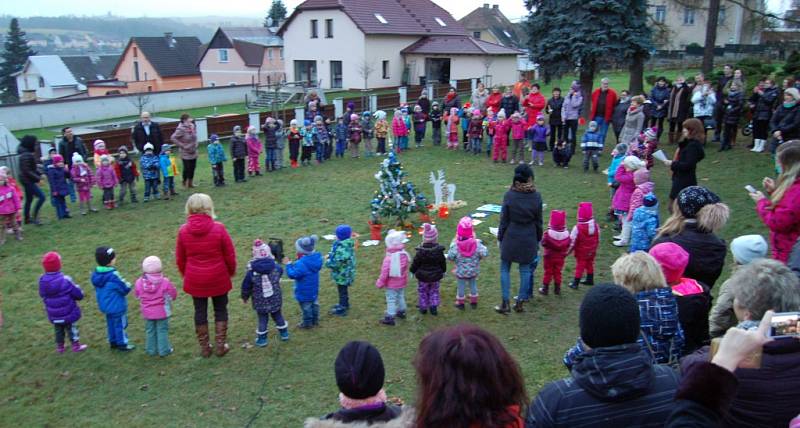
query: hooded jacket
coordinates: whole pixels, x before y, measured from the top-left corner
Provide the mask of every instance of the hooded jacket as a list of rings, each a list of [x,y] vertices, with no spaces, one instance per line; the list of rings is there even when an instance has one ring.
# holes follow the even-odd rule
[[[800,103],[796,103],[789,108],[782,104],[775,110],[770,122],[770,132],[771,134],[777,131],[781,131],[781,136],[783,141],[788,141],[800,137]]]
[[[756,208],[759,216],[763,222],[770,230],[770,242],[773,258],[786,263],[794,245],[800,236],[800,180],[796,180],[787,190],[779,202],[774,205],[767,197],[757,203]]]
[[[117,185],[119,181],[117,176],[112,165],[100,165],[97,169],[95,174],[97,183],[101,189],[113,188]]]
[[[126,183],[132,183],[139,177],[139,173],[135,163],[129,156],[125,158],[118,158],[114,165],[114,170],[119,182]]]
[[[334,283],[338,285],[352,285],[355,279],[356,271],[356,267],[355,244],[352,238],[335,241],[328,256],[325,266],[331,270],[331,277]]]
[[[712,233],[706,232],[698,228],[696,221],[690,220],[685,223],[684,229],[681,233],[668,236],[662,236],[654,240],[652,245],[667,242],[676,243],[689,253],[689,262],[684,273],[685,277],[694,279],[712,288],[721,274],[724,267],[727,254],[727,245],[725,241]]]
[[[171,316],[171,301],[177,299],[177,293],[175,288],[169,279],[160,273],[145,273],[135,282],[135,295],[140,301],[140,307],[143,318],[147,320],[160,320],[165,319]]]
[[[657,118],[663,118],[667,116],[671,90],[668,86],[660,87],[657,85],[652,88],[650,95],[650,99],[654,105],[652,117]],[[656,108],[656,106],[660,106],[662,108]]]
[[[641,333],[638,341],[643,350],[647,350],[652,356],[654,363],[663,364],[677,362],[683,354],[684,342],[684,333],[679,320],[679,312],[676,299],[670,288],[657,288],[659,289],[641,291],[634,294],[638,304],[640,313],[640,325]]]
[[[215,221],[209,216],[205,214],[193,214],[188,216],[186,223],[179,228],[176,244],[176,263],[180,272],[184,278],[183,290],[188,294],[194,297],[210,297],[219,296],[227,293],[232,289],[231,278],[236,273],[236,254],[234,245],[224,225]]]
[[[724,123],[734,125],[739,123],[743,112],[743,94],[739,91],[734,92],[730,92],[726,99],[727,99],[727,103],[725,107]]]
[[[323,262],[322,255],[318,252],[314,252],[304,256],[296,261],[286,265],[286,272],[288,277],[295,280],[294,293],[295,298],[299,303],[314,302],[318,300],[319,284],[319,272],[322,268]]]
[[[578,120],[580,115],[583,104],[583,98],[581,92],[577,92],[571,95],[568,94],[564,99],[561,115],[563,120]]]
[[[425,282],[429,283],[441,281],[447,269],[445,254],[444,255],[445,248],[437,243],[424,243],[416,248],[416,253],[409,271],[414,275],[419,282]]]
[[[474,243],[475,247],[466,249],[466,252],[462,252],[463,247],[468,247],[474,245],[467,240],[459,241],[452,243],[448,251],[447,259],[455,261],[455,266],[454,273],[457,278],[462,279],[467,279],[476,278],[480,273],[480,260],[488,256],[488,250],[479,239],[471,238]],[[462,246],[461,250],[458,245]]]
[[[282,289],[280,285],[280,280],[283,270],[272,257],[268,257],[251,260],[248,265],[247,272],[241,284],[241,296],[242,300],[252,300],[253,309],[260,314],[268,314],[280,311],[282,306]]]
[[[618,167],[615,173],[615,181],[619,183],[619,186],[614,194],[612,201],[612,208],[617,211],[628,212],[632,195],[636,187],[634,183],[634,171],[626,171],[624,164],[621,163]]]
[[[7,215],[15,213],[20,210],[20,198],[16,189],[8,183],[5,185],[0,185],[0,215]]]
[[[127,312],[127,301],[126,296],[131,290],[131,285],[123,278],[119,274],[114,267],[108,267],[98,266],[92,274],[91,279],[93,286],[95,287],[96,297],[99,309],[103,313],[109,315],[123,314]]]
[[[37,166],[37,160],[35,154],[35,149],[33,146],[27,147],[21,144],[18,147],[19,158],[18,162],[20,170],[19,176],[20,182],[23,186],[26,184],[35,184],[39,182],[41,174]]]
[[[172,143],[178,147],[181,159],[190,160],[198,158],[197,150],[198,146],[196,130],[194,124],[181,122],[176,128],[170,139]]]
[[[216,164],[222,163],[228,160],[225,154],[222,144],[217,141],[208,144],[207,149],[209,159],[209,163],[213,165]]]
[[[537,257],[539,244],[543,234],[542,201],[541,196],[537,191],[525,192],[516,190],[512,187],[504,196],[501,211],[497,237],[500,242],[501,256],[502,261],[529,264]]]
[[[651,243],[657,234],[657,230],[660,225],[659,212],[658,204],[652,207],[642,206],[633,211],[631,235],[629,250],[632,253],[636,251],[647,251],[651,248]]]
[[[90,191],[94,183],[94,175],[90,166],[85,163],[74,164],[73,165],[70,171],[70,177],[79,192],[83,192]]]
[[[160,175],[160,163],[159,156],[152,154],[143,154],[140,161],[140,164],[142,171],[143,178],[146,180],[157,180]]]
[[[709,339],[709,313],[711,309],[711,297],[709,288],[693,279],[681,277],[679,283],[671,286],[678,305],[679,320],[684,331],[685,342],[683,354],[690,354],[708,343]]]
[[[770,120],[777,103],[778,98],[780,94],[780,90],[776,87],[772,86],[773,87],[765,88],[761,94],[755,93],[751,96],[750,101],[755,107],[754,109],[753,120],[768,121]]]
[[[376,288],[401,289],[407,287],[410,260],[409,255],[405,253],[403,244],[398,246],[388,247],[386,250],[386,254],[382,262],[380,275],[376,282]],[[392,253],[403,252],[399,257],[400,259],[400,272],[401,276],[397,277],[390,276],[391,261]]]
[[[574,251],[575,259],[592,259],[596,256],[599,243],[600,229],[593,218],[586,221],[579,221],[573,228],[570,234],[571,242],[571,247],[570,251]]]
[[[248,154],[248,150],[244,135],[232,135],[230,145],[231,157],[234,159],[242,159],[246,158]]]
[[[46,170],[51,195],[58,196],[65,196],[69,194],[69,189],[67,181],[70,177],[70,174],[66,167],[61,168],[54,165],[49,165]]]
[[[631,195],[627,219],[631,221],[635,212],[639,207],[643,206],[644,197],[648,194],[653,192],[655,184],[651,181],[647,181],[642,183],[636,183],[636,187],[634,191]]]
[[[70,277],[66,276],[61,272],[50,272],[42,275],[39,280],[39,294],[44,304],[49,321],[54,324],[72,324],[78,321],[81,317],[81,310],[76,302],[83,299],[84,295],[81,289],[74,283]]]
[[[693,109],[694,117],[700,118],[701,117],[713,117],[717,100],[716,95],[712,88],[709,88],[705,93],[702,87],[696,87],[691,96],[691,102],[693,105]]]
[[[619,142],[631,145],[636,143],[636,139],[640,133],[643,127],[645,119],[645,116],[643,112],[643,106],[640,105],[635,107],[631,106],[626,113],[625,123],[620,133]]]
[[[546,260],[550,259],[555,260],[563,260],[567,257],[571,243],[570,234],[567,230],[559,231],[548,229],[544,234],[542,241],[543,256]]]

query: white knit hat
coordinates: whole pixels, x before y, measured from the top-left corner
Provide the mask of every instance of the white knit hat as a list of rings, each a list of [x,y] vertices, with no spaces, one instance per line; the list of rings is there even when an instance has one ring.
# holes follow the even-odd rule
[[[757,259],[766,257],[768,250],[768,245],[765,239],[761,235],[757,235],[745,235],[737,237],[731,242],[730,246],[735,262],[740,265],[746,265]]]

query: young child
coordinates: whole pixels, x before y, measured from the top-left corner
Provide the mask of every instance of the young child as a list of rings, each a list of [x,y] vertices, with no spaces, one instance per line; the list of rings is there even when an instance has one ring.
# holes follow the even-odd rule
[[[431,315],[437,316],[440,303],[440,295],[439,291],[441,278],[443,278],[447,268],[444,247],[438,244],[438,232],[437,227],[429,223],[423,223],[423,243],[416,248],[416,252],[409,271],[418,279],[418,308],[421,314],[425,314],[430,310]]]
[[[422,111],[422,107],[419,105],[415,105],[414,108],[413,118],[413,123],[415,134],[414,136],[415,140],[415,146],[418,148],[423,147],[422,141],[423,141],[425,135],[427,124],[427,118],[426,114]]]
[[[488,256],[488,249],[475,236],[472,219],[466,215],[458,223],[456,236],[450,246],[447,256],[449,260],[455,261],[454,273],[457,279],[457,290],[455,307],[460,310],[464,310],[465,297],[465,287],[470,286],[470,305],[472,309],[477,309],[478,297],[477,278],[480,272],[480,260]]]
[[[614,196],[614,195],[619,185],[615,178],[616,171],[622,161],[626,156],[628,149],[628,145],[624,143],[618,143],[612,151],[611,154],[611,161],[607,171],[607,181],[612,201]],[[611,222],[616,222],[617,218],[614,214],[614,210],[612,205],[607,214],[607,220]],[[615,226],[615,230],[621,230],[621,223]]]
[[[319,285],[319,273],[323,264],[323,259],[320,253],[314,250],[319,238],[315,235],[300,237],[294,244],[299,257],[296,261],[289,263],[288,257],[284,259],[285,268],[288,278],[295,280],[294,295],[301,308],[303,322],[297,326],[302,329],[310,329],[319,325],[319,305],[318,301]]]
[[[253,126],[249,126],[247,129],[247,133],[246,140],[248,156],[248,163],[247,167],[248,171],[248,175],[252,177],[253,175],[260,176],[260,155],[262,151],[262,145],[258,133],[257,128]]]
[[[658,144],[658,128],[654,127],[651,127],[642,132],[635,142],[629,149],[628,154],[635,156],[645,161],[647,169],[651,169],[654,163],[653,153],[657,150]]]
[[[103,202],[104,206],[107,210],[111,210],[115,208],[114,189],[118,183],[118,179],[113,167],[111,164],[111,159],[109,155],[101,155],[100,165],[97,169],[95,174],[97,179],[98,186],[103,190]]]
[[[552,279],[554,285],[554,295],[560,295],[562,280],[562,273],[566,258],[572,241],[570,237],[570,233],[567,231],[566,214],[564,210],[552,210],[550,217],[549,227],[542,240],[544,269],[543,284],[538,293],[548,296],[549,286]]]
[[[583,155],[583,169],[584,173],[588,172],[590,159],[594,170],[596,173],[598,169],[598,158],[599,154],[602,149],[601,136],[598,132],[598,125],[596,121],[591,121],[588,126],[587,130],[583,136],[581,143],[581,148]]]
[[[144,199],[143,200],[145,203],[149,201],[152,194],[152,199],[155,200],[159,199],[159,191],[158,187],[161,170],[160,161],[158,156],[154,154],[154,148],[152,144],[148,142],[143,147],[144,153],[141,158],[140,165],[145,183]]]
[[[350,118],[349,129],[349,140],[352,158],[359,158],[360,154],[359,146],[362,138],[362,132],[363,130],[359,121],[357,114],[351,114]]]
[[[126,296],[131,290],[131,286],[117,271],[114,266],[116,262],[116,254],[112,247],[102,246],[96,249],[95,258],[98,265],[90,277],[95,290],[99,310],[105,315],[107,326],[107,334],[111,348],[122,351],[130,351],[135,349],[135,345],[129,343],[126,332],[127,326],[127,303]]]
[[[593,207],[592,202],[581,202],[578,209],[577,224],[573,228],[570,234],[570,238],[571,242],[568,254],[574,252],[574,256],[576,261],[576,270],[573,279],[568,286],[573,289],[578,289],[580,283],[589,286],[595,285],[593,279],[594,263],[599,243],[600,231],[593,217]],[[586,274],[586,281],[581,281],[584,271]]]
[[[162,261],[156,256],[148,256],[143,260],[142,267],[143,275],[137,279],[135,286],[135,295],[140,302],[140,308],[142,316],[145,321],[146,340],[145,348],[147,355],[166,357],[172,353],[173,349],[169,339],[169,319],[171,315],[171,302],[177,298],[177,291],[171,282],[162,272]]]
[[[571,149],[569,145],[566,140],[559,140],[556,144],[553,151],[553,159],[556,167],[561,167],[568,170],[569,163],[571,159],[572,153]]]
[[[447,117],[447,126],[445,131],[447,139],[447,148],[453,150],[457,149],[458,145],[458,134],[459,122],[458,109],[454,107],[450,109],[450,113]]]
[[[349,130],[347,126],[344,122],[344,118],[340,115],[337,119],[337,123],[335,127],[335,136],[336,142],[335,157],[343,158],[346,150],[348,138]]]
[[[330,117],[324,118],[325,129],[327,133],[327,138],[324,143],[324,159],[328,161],[331,157],[333,152],[333,147],[334,131],[332,122]]]
[[[275,323],[282,341],[289,340],[288,323],[282,315],[282,289],[280,285],[280,281],[283,271],[276,261],[269,246],[260,239],[256,239],[253,244],[252,253],[252,258],[248,264],[247,271],[241,285],[241,300],[246,304],[248,300],[252,300],[252,306],[258,317],[258,326],[256,332],[255,346],[264,347],[268,345],[268,325],[270,316]]]
[[[614,245],[619,247],[628,245],[631,232],[631,227],[628,214],[629,213],[631,198],[636,188],[634,173],[640,169],[644,169],[644,162],[634,156],[626,156],[618,168],[615,174],[615,179],[619,184],[612,200],[612,205],[619,220],[622,224],[622,232],[613,238],[615,239]],[[647,175],[647,181],[649,181],[649,175]]]
[[[738,124],[741,118],[743,109],[743,97],[741,81],[734,80],[730,85],[730,89],[723,102],[724,104],[723,109],[724,113],[723,120],[724,122],[720,152],[727,150],[731,150],[735,142],[737,132]]]
[[[138,203],[136,192],[136,182],[139,178],[139,172],[135,164],[129,156],[127,146],[121,146],[118,151],[118,158],[116,162],[114,162],[114,169],[120,186],[119,197],[118,201],[121,206],[124,202],[124,197],[129,190],[131,197],[131,203]]]
[[[654,189],[654,183],[650,179],[650,172],[644,166],[633,173],[633,180],[636,187],[631,196],[626,218],[626,223],[631,225],[628,229],[623,229],[623,235],[621,239],[613,244],[616,246],[623,246],[629,242],[632,229],[632,220],[634,213],[639,207],[643,206],[643,202],[645,195],[652,193]],[[626,232],[628,236],[624,236]]]
[[[525,163],[525,153],[527,149],[524,138],[525,139],[526,123],[518,112],[512,114],[510,121],[511,136],[513,143],[511,164],[515,164],[518,160],[520,164]]]
[[[473,155],[477,155],[482,152],[483,122],[480,110],[474,109],[472,112],[472,116],[468,125],[468,130],[471,152],[472,150]]]
[[[360,124],[362,129],[362,136],[365,146],[365,157],[369,158],[374,156],[374,150],[372,141],[374,137],[374,126],[371,120],[372,114],[368,111],[364,111],[361,116]]]
[[[110,156],[110,152],[106,148],[106,143],[102,140],[98,139],[94,141],[93,145],[94,151],[93,149],[94,162],[95,168],[99,168],[101,165],[101,157],[104,155]]]
[[[462,130],[462,142],[464,151],[469,151],[470,147],[468,130],[470,121],[472,116],[471,104],[467,102],[463,106],[459,112],[460,118],[460,123]]]
[[[286,143],[287,132],[286,131],[283,120],[277,118],[276,141],[276,148],[273,154],[274,169],[279,170],[283,168],[284,150]]]
[[[400,153],[407,148],[409,128],[406,125],[406,121],[404,120],[402,110],[398,109],[395,109],[392,124],[392,132],[394,136],[395,145],[394,148],[397,153]],[[405,109],[406,113],[407,116],[407,109]]]
[[[429,114],[429,120],[431,121],[432,129],[432,141],[434,146],[437,146],[441,145],[441,134],[442,116],[442,112],[440,106],[438,102],[434,101],[431,106],[431,110]]]
[[[240,183],[246,181],[245,176],[245,162],[247,158],[248,151],[246,141],[240,125],[236,125],[233,129],[230,146],[231,156],[233,160],[233,166],[235,182]]]
[[[8,184],[15,192],[20,202],[21,207],[24,200],[24,194],[20,186],[13,176],[11,171],[8,166],[2,165],[4,166],[0,166],[0,174],[5,174],[7,178]],[[20,228],[23,222],[22,216],[22,212],[18,212],[16,218],[17,224]]]
[[[314,122],[312,130],[312,137],[314,144],[315,153],[317,164],[321,164],[325,159],[325,148],[329,141],[329,132],[324,122],[323,117],[318,115],[314,118]],[[360,131],[359,136],[360,138]]]
[[[273,117],[267,117],[263,126],[263,130],[265,137],[266,154],[265,165],[265,169],[268,173],[274,171],[276,166],[276,152],[278,145],[278,139],[277,132],[279,128],[276,121]]]
[[[298,123],[296,119],[292,119],[290,122],[290,127],[287,133],[287,137],[289,146],[290,158],[290,168],[298,168],[298,157],[300,150],[301,143],[304,139],[302,130],[298,127]]]
[[[330,314],[340,316],[346,316],[350,307],[348,290],[355,280],[356,268],[355,245],[352,235],[352,228],[348,225],[342,224],[337,227],[335,231],[336,238],[328,255],[325,266],[331,270],[331,275],[332,281],[336,284],[339,298],[339,302],[330,310]]]
[[[210,165],[211,163],[213,182],[215,187],[220,187],[225,185],[224,174],[224,164],[227,160],[223,146],[219,141],[219,137],[215,134],[212,134],[209,139],[209,143],[207,148],[209,160]]]
[[[493,153],[492,157],[494,162],[502,161],[503,163],[507,163],[508,145],[508,136],[510,128],[510,123],[506,118],[506,113],[502,110],[497,115],[497,119],[493,127],[494,131],[493,142]]]
[[[377,141],[377,154],[382,156],[386,154],[386,140],[388,136],[389,132],[390,125],[386,119],[386,112],[381,110],[375,112],[374,117],[376,118],[376,122],[374,128]]]
[[[63,157],[59,153],[52,156],[53,164],[46,169],[46,172],[50,188],[52,198],[56,211],[56,215],[59,220],[64,219],[71,218],[66,203],[66,196],[69,195],[69,187],[67,181],[71,176],[65,165]],[[113,176],[113,169],[111,173]]]
[[[533,165],[544,166],[544,161],[545,153],[548,149],[547,144],[547,138],[550,132],[549,127],[545,123],[544,116],[540,114],[536,117],[536,123],[528,129],[528,134],[530,137],[532,149],[532,156],[530,164]]]
[[[401,109],[401,117],[404,123],[407,134],[405,138],[401,140],[402,145],[402,150],[408,150],[409,136],[413,125],[413,121],[410,113],[408,107],[404,105]]]
[[[71,278],[61,273],[61,256],[56,252],[47,252],[42,259],[42,265],[45,272],[39,279],[39,294],[42,300],[50,322],[54,325],[55,333],[56,351],[61,355],[65,350],[65,336],[68,335],[72,346],[72,351],[77,353],[86,350],[88,346],[80,342],[78,329],[76,324],[81,317],[81,312],[77,302],[84,298],[84,294],[79,286],[73,282]]]
[[[159,158],[160,169],[163,176],[163,198],[169,200],[170,198],[178,195],[175,191],[174,179],[179,175],[178,167],[175,158],[172,154],[172,146],[168,144],[163,144]]]
[[[497,118],[492,108],[487,106],[486,111],[486,115],[483,121],[483,127],[486,133],[487,139],[486,152],[487,158],[490,158],[491,156],[493,144],[493,139],[495,134],[495,130],[494,128],[497,121]]]
[[[309,120],[305,120],[304,127],[301,132],[302,138],[303,136],[302,144],[301,163],[303,166],[307,166],[311,164],[311,160],[312,154],[315,150],[313,123]]]
[[[6,238],[6,231],[10,228],[14,232],[16,239],[20,241],[23,239],[21,229],[17,220],[17,216],[21,207],[19,195],[16,189],[10,184],[8,174],[4,171],[0,171],[0,222],[2,225],[2,229],[0,229],[0,245],[4,245]]]
[[[385,239],[386,251],[381,268],[381,272],[376,282],[376,288],[385,289],[387,308],[384,318],[379,321],[382,325],[395,326],[395,317],[405,319],[407,307],[404,293],[408,280],[408,271],[410,263],[410,257],[404,249],[405,232],[390,229]]]
[[[658,200],[652,192],[644,196],[642,202],[642,206],[638,207],[633,213],[631,224],[631,237],[630,241],[629,252],[642,251],[648,251],[660,225]]]

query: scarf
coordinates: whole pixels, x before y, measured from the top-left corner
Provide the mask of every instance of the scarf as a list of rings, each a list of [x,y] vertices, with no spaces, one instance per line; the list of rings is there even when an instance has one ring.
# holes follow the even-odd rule
[[[523,193],[532,193],[536,190],[534,185],[533,182],[528,182],[524,183],[518,182],[514,182],[511,187],[511,191],[512,190]]]
[[[784,108],[791,108],[795,106],[796,105],[796,101],[791,101],[793,102],[784,102],[783,105]]]
[[[387,401],[387,396],[384,389],[381,389],[376,395],[362,399],[355,399],[348,397],[342,393],[339,394],[339,401],[342,408],[347,409],[351,409],[373,405],[382,404]]]
[[[473,256],[477,249],[478,241],[473,237],[465,239],[457,239],[456,244],[460,255],[468,258]]]
[[[446,96],[446,100],[449,101],[451,101],[454,97],[455,99],[456,94],[457,93],[448,93]]]
[[[406,255],[407,259],[411,259],[409,255],[405,250],[400,250],[390,254],[390,268],[389,277],[397,278],[402,277],[401,266],[401,255]]]

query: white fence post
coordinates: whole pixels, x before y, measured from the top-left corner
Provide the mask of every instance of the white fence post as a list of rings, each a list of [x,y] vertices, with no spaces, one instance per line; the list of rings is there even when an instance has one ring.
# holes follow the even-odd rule
[[[260,121],[260,116],[258,112],[253,112],[255,113],[250,113],[248,114],[249,122],[249,126],[252,126],[256,128],[256,129],[260,129],[261,124]],[[243,130],[244,133],[247,130]]]
[[[399,102],[401,105],[407,103],[407,88],[405,87],[400,87],[399,89],[398,87],[399,98]]]
[[[370,112],[375,113],[373,112],[377,111],[378,107],[377,95],[370,95],[369,98],[369,107]]]
[[[334,106],[334,114],[336,118],[341,117],[344,113],[343,102],[343,98],[336,98],[333,100]]]
[[[299,108],[295,108],[295,120],[297,121],[298,127],[302,127],[304,123],[305,117],[305,112],[304,108],[300,107]]]
[[[203,118],[196,118],[195,121],[197,140],[200,142],[204,142],[208,140],[207,119]]]

